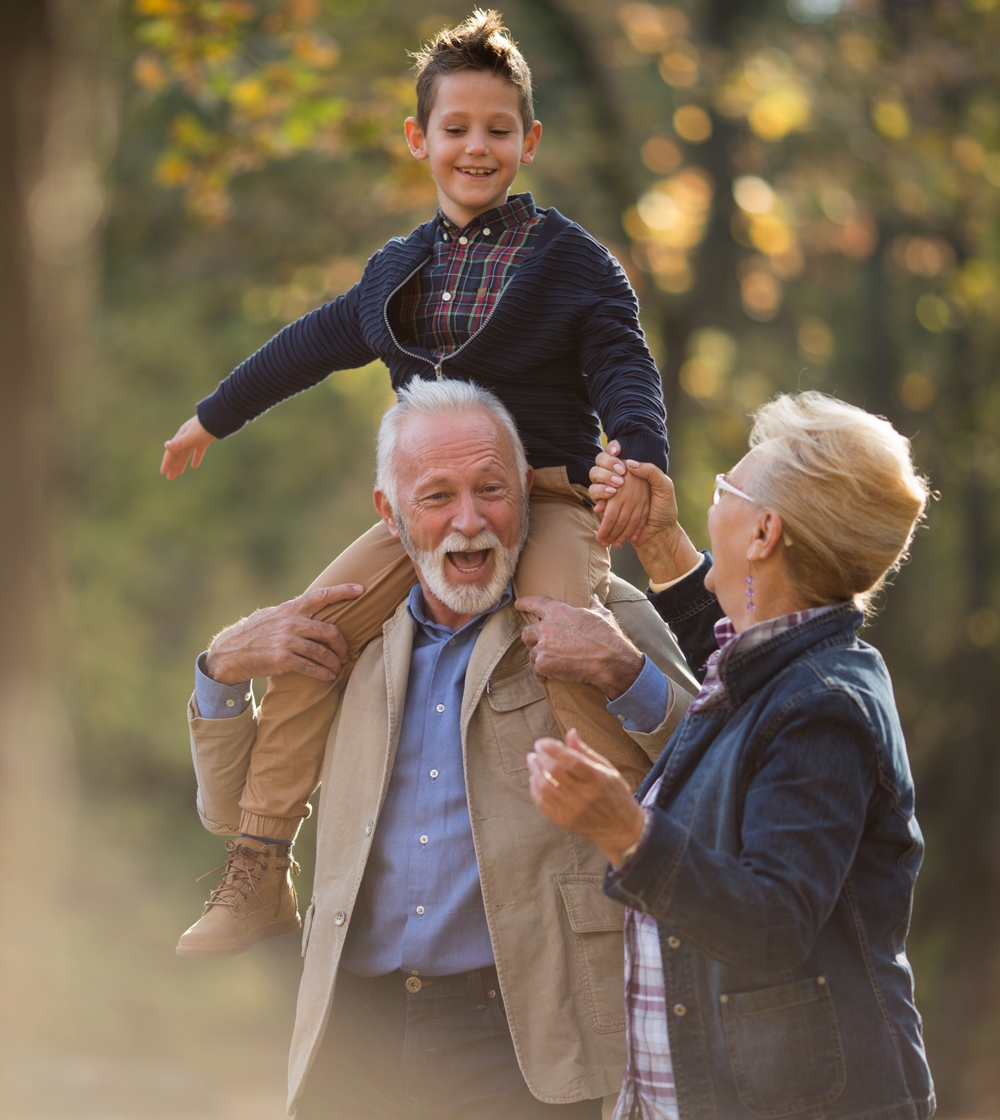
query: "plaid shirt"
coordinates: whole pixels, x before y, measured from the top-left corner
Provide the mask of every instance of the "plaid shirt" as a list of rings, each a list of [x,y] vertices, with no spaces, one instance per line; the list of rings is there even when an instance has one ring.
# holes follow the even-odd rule
[[[439,211],[432,259],[405,287],[401,293],[400,316],[403,343],[432,351],[436,362],[461,347],[488,319],[504,286],[532,252],[537,230],[545,215],[538,214],[530,192],[512,196],[507,202],[480,215],[460,230]]]
[[[625,927],[625,993],[628,1066],[612,1120],[679,1120],[668,1030],[667,997],[664,987],[659,924],[652,916],[626,906]],[[820,606],[757,623],[738,635],[728,617],[721,618],[713,627],[720,647],[709,658],[701,691],[688,708],[689,713],[723,703],[726,694],[720,666],[736,654],[759,646],[780,634],[832,608]],[[648,821],[639,848],[649,833],[653,810],[662,780],[662,774],[642,799]]]

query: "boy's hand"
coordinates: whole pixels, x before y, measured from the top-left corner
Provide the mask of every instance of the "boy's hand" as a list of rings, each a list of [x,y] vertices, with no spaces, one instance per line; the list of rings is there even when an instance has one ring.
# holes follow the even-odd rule
[[[173,438],[165,442],[165,453],[161,462],[160,473],[172,480],[183,473],[190,458],[192,468],[196,468],[200,465],[206,449],[216,438],[204,429],[196,415],[183,424]]]
[[[609,481],[603,488],[605,492],[598,496],[597,511],[604,514],[596,536],[597,541],[610,547],[619,548],[628,541],[636,539],[645,527],[650,508],[650,487],[648,482],[637,475],[627,472],[622,464],[615,458],[615,467],[621,469],[609,472]],[[616,441],[608,445],[612,453],[610,458],[602,454],[597,459],[614,458],[619,448]],[[599,488],[591,486],[591,498],[595,497],[594,490]]]

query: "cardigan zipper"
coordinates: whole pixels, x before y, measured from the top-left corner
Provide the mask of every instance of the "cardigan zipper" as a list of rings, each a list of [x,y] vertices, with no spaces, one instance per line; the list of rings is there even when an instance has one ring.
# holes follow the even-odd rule
[[[514,277],[508,280],[500,290],[492,307],[479,328],[454,350],[437,361],[413,353],[401,345],[393,332],[388,315],[388,306],[397,293],[416,275],[426,266],[427,258],[409,274],[390,294],[386,299],[383,308],[383,319],[390,337],[397,348],[408,356],[433,366],[436,380],[443,380],[442,366],[444,362],[458,355],[486,328],[493,316],[503,296]]]

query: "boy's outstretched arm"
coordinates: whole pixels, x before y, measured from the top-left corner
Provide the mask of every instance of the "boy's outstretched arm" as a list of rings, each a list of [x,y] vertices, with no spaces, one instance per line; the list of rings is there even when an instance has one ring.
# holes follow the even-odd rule
[[[184,473],[190,459],[192,468],[197,468],[200,464],[207,448],[216,438],[203,427],[196,415],[183,424],[172,439],[165,442],[165,451],[159,472],[172,480]]]

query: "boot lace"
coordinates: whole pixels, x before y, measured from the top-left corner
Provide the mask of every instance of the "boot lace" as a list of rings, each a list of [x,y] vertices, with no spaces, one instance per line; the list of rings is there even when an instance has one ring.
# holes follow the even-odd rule
[[[263,904],[263,900],[256,889],[256,884],[262,880],[258,872],[267,870],[267,849],[255,849],[244,843],[229,840],[225,842],[228,855],[226,861],[202,875],[195,881],[199,882],[224,868],[223,877],[213,891],[206,906],[223,905],[238,910],[241,902],[248,902],[251,894]],[[302,868],[289,853],[290,869],[296,877]]]

